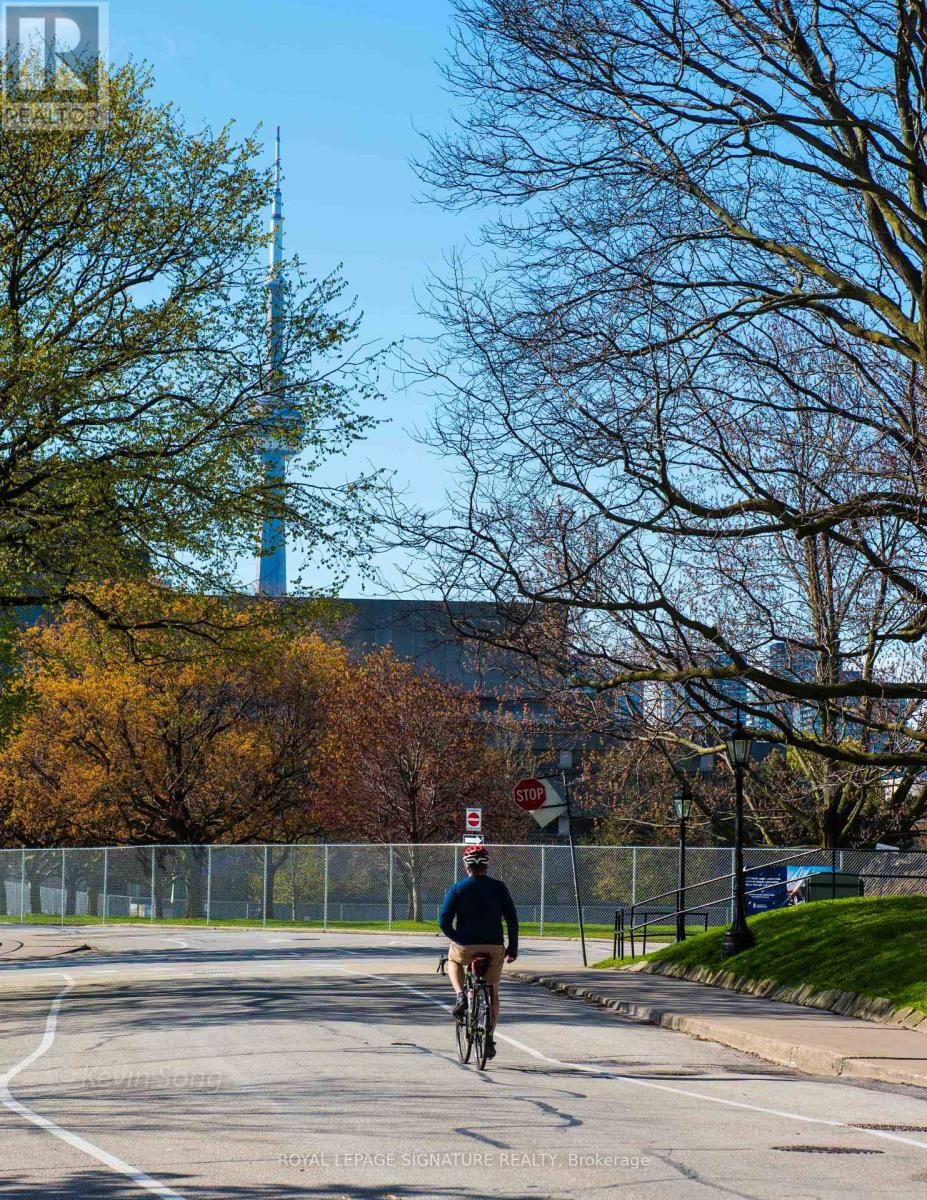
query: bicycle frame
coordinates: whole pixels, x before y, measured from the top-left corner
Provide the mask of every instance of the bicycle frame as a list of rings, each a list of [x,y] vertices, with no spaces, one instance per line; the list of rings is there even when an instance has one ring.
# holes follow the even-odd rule
[[[464,981],[464,992],[467,999],[467,1007],[464,1014],[456,1019],[455,1031],[459,1058],[465,1064],[469,1062],[474,1049],[476,1053],[475,1064],[479,1070],[484,1070],[487,1059],[488,1047],[494,1028],[494,987],[482,977],[475,974],[471,965],[466,965]],[[447,957],[443,956],[439,961],[438,973],[446,974]]]

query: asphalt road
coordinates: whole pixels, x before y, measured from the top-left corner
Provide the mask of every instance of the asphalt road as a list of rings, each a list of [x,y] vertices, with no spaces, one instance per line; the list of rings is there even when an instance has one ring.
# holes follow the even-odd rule
[[[709,1043],[619,1019],[605,1011],[513,981],[504,986],[498,1057],[483,1075],[456,1062],[447,980],[434,974],[439,939],[306,933],[82,928],[74,932],[102,952],[44,963],[0,966],[0,1197],[27,1198],[176,1196],[199,1200],[308,1198],[605,1197],[698,1200],[705,1197],[922,1198],[927,1192],[927,1098],[918,1093],[801,1077]],[[573,945],[527,942],[520,963],[530,970],[576,959]],[[916,1128],[862,1130],[860,1124]]]

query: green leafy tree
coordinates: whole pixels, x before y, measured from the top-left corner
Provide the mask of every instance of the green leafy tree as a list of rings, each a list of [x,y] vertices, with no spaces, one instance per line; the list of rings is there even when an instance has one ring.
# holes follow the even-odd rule
[[[285,516],[292,537],[334,559],[358,545],[357,503],[371,479],[338,489],[313,483],[313,467],[361,435],[368,423],[358,409],[373,392],[368,358],[351,348],[358,320],[342,303],[343,284],[336,276],[309,282],[296,262],[290,265],[281,372],[271,375],[267,365],[264,259],[270,179],[253,164],[264,147],[253,137],[235,140],[230,129],[189,131],[174,108],[153,103],[147,74],[129,65],[114,72],[109,85],[109,122],[99,130],[4,131],[0,153],[0,609],[77,598],[100,609],[85,583],[155,574],[193,590],[225,590],[234,585],[236,560],[253,552],[256,530],[267,512]],[[302,458],[283,494],[265,482],[259,450],[270,432]]]

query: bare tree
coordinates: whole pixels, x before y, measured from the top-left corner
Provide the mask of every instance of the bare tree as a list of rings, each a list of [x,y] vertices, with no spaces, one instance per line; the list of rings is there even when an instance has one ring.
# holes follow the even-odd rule
[[[600,692],[662,684],[701,717],[695,743],[715,747],[738,709],[770,739],[835,767],[810,772],[827,841],[847,837],[861,791],[847,788],[845,764],[901,775],[893,798],[909,826],[922,811],[916,780],[927,761],[924,660],[927,604],[923,403],[927,344],[927,162],[923,150],[925,5],[886,2],[768,5],[757,0],[666,0],[459,0],[457,38],[447,78],[467,104],[454,135],[434,138],[422,172],[442,203],[487,206],[483,271],[476,275],[460,257],[432,290],[432,309],[446,333],[425,367],[441,398],[432,441],[463,463],[462,483],[440,514],[397,514],[406,545],[426,547],[438,563],[431,580],[456,597],[494,594],[513,620],[475,633],[533,654],[569,681]],[[546,644],[510,636],[552,612],[559,634]]]

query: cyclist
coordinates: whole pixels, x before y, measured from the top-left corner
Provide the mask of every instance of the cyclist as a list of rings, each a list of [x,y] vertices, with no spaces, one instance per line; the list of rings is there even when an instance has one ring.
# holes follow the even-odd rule
[[[494,1029],[499,1013],[499,987],[504,961],[513,962],[518,956],[518,919],[514,903],[505,883],[488,875],[489,855],[484,845],[467,846],[462,856],[467,876],[452,885],[445,895],[438,918],[441,930],[451,942],[448,957],[448,974],[456,995],[453,1013],[456,1019],[465,1012],[467,1003],[464,988],[465,969],[477,954],[488,956],[489,964],[485,978],[492,987]],[[490,1036],[487,1053],[488,1059],[495,1055],[494,1040]],[[506,926],[508,941],[507,946],[503,935],[503,919]]]

